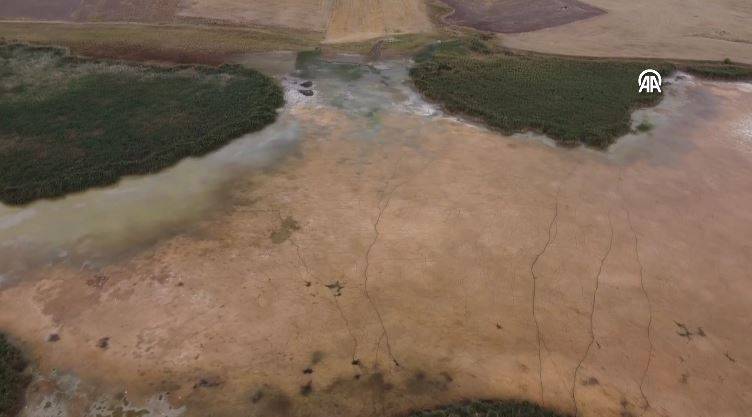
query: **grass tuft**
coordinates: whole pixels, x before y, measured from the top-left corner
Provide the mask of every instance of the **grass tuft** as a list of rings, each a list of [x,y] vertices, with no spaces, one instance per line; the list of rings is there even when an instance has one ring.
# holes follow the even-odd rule
[[[638,132],[645,133],[651,131],[654,127],[654,125],[648,121],[644,121],[637,125],[636,129]]]

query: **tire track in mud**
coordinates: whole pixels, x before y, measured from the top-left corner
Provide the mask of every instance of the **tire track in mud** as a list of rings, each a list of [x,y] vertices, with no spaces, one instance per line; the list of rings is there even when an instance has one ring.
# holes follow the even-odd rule
[[[612,249],[614,240],[614,231],[610,210],[608,216],[610,231],[610,237],[607,249],[603,257],[601,258],[599,268],[596,277],[596,281],[591,303],[590,322],[590,341],[584,354],[576,366],[573,377],[571,395],[575,411],[574,417],[578,417],[579,413],[579,409],[576,397],[577,378],[582,365],[587,358],[594,342],[595,342],[594,324],[595,310],[600,280],[604,265]]]

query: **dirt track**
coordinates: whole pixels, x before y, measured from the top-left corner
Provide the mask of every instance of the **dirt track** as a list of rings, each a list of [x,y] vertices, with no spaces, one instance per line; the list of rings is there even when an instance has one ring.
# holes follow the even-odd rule
[[[49,398],[64,398],[71,415],[81,415],[94,399],[145,406],[159,393],[177,415],[258,416],[382,416],[412,408],[464,398],[521,397],[584,416],[746,416],[752,402],[752,352],[746,339],[750,311],[749,257],[752,139],[750,88],[708,84],[687,89],[687,95],[646,114],[657,126],[652,134],[623,141],[606,156],[598,152],[552,148],[536,141],[508,138],[454,121],[392,112],[363,117],[349,113],[358,107],[300,107],[294,115],[304,128],[300,152],[276,168],[233,182],[226,214],[200,223],[198,229],[169,239],[132,257],[97,268],[62,265],[43,268],[0,293],[0,326],[20,339],[45,377],[35,385],[28,417]],[[384,88],[377,76],[368,89],[400,94],[396,83]],[[52,332],[61,336],[56,343],[45,341]]]

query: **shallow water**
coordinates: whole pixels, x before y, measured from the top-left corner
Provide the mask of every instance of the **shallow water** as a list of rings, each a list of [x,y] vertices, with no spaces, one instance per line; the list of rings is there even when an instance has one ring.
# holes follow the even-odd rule
[[[303,72],[284,73],[294,66],[295,55],[283,53],[250,55],[241,60],[245,64],[274,73],[286,89],[286,103],[276,123],[259,132],[243,136],[217,151],[200,158],[189,158],[157,174],[125,178],[116,185],[73,194],[60,199],[39,201],[23,207],[0,206],[0,284],[21,278],[24,272],[39,265],[66,262],[82,267],[95,267],[109,259],[178,232],[189,230],[190,225],[219,211],[226,202],[223,192],[238,177],[272,166],[282,158],[292,154],[301,137],[315,137],[317,132],[308,131],[295,117],[298,106],[333,107],[344,110],[354,119],[367,119],[369,128],[357,135],[366,140],[380,130],[379,113],[385,111],[430,115],[437,112],[406,85],[407,71],[404,62],[385,63],[374,67],[316,61]],[[300,83],[311,79],[315,81],[313,98],[299,94]]]
[[[23,277],[23,272],[40,265],[64,262],[83,268],[101,263],[175,233],[189,231],[192,225],[223,209],[226,202],[225,192],[235,179],[271,166],[292,153],[302,139],[325,139],[325,132],[310,130],[295,117],[298,109],[331,108],[344,112],[352,123],[351,136],[353,140],[375,139],[385,129],[405,137],[405,141],[420,140],[420,131],[401,131],[398,123],[393,126],[385,125],[383,116],[388,114],[425,118],[427,123],[436,118],[448,118],[437,107],[424,101],[408,84],[408,61],[381,62],[374,65],[361,65],[344,62],[326,62],[316,58],[303,68],[294,71],[295,57],[292,53],[250,54],[238,62],[274,74],[286,90],[286,104],[277,121],[262,131],[239,138],[220,150],[200,158],[189,158],[155,175],[125,178],[114,186],[89,190],[60,199],[39,201],[23,207],[0,206],[0,284]],[[685,74],[672,77],[664,102],[655,108],[636,111],[633,117],[633,126],[647,120],[656,127],[647,134],[628,134],[605,152],[579,149],[602,159],[621,163],[646,158],[655,163],[668,163],[692,145],[680,139],[696,122],[711,113],[724,111],[710,89],[733,90],[741,94],[752,94],[750,84],[727,84],[700,82]],[[752,152],[752,119],[748,114],[733,124],[739,151]],[[555,147],[553,141],[535,134],[513,135],[519,140],[532,140]],[[307,97],[299,93],[302,82],[312,80],[314,96]]]

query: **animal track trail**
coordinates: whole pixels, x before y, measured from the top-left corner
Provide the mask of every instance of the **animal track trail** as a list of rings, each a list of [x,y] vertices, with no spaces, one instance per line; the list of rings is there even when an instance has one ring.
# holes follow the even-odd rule
[[[547,240],[544,246],[538,254],[537,253],[530,265],[530,274],[532,278],[532,314],[536,329],[537,353],[538,361],[539,387],[541,399],[541,405],[545,405],[543,377],[542,376],[543,371],[542,360],[542,344],[544,344],[536,309],[537,303],[537,283],[538,277],[535,273],[535,267],[542,256],[546,253],[556,235],[552,233],[556,225],[558,234],[558,222],[560,198],[561,190],[562,186],[560,184],[556,194],[554,208],[554,213],[549,223],[548,230]]]
[[[587,358],[592,347],[595,342],[594,321],[596,305],[600,279],[605,262],[610,254],[613,246],[614,238],[614,230],[610,212],[609,210],[608,221],[609,219],[610,237],[608,247],[603,257],[601,258],[598,271],[596,276],[595,287],[593,293],[591,304],[590,319],[590,341],[584,355],[582,356],[575,369],[572,383],[571,396],[575,410],[574,416],[578,417],[579,413],[579,409],[576,396],[577,379],[582,365]]]
[[[619,191],[621,195],[623,203],[623,208],[626,213],[628,224],[633,237],[635,259],[639,267],[640,287],[648,307],[649,318],[646,327],[646,335],[649,345],[648,358],[643,369],[640,379],[639,386],[639,390],[643,403],[642,410],[640,417],[644,415],[646,411],[650,408],[650,403],[644,391],[644,386],[651,363],[654,351],[654,347],[652,335],[653,311],[652,301],[645,285],[644,272],[644,266],[641,261],[639,249],[639,239],[635,229],[631,218],[631,214],[622,189],[623,183],[623,173],[621,173],[619,179]]]
[[[654,349],[652,337],[652,332],[653,312],[652,303],[646,288],[644,280],[644,267],[641,261],[639,251],[639,245],[638,236],[635,230],[631,219],[631,215],[629,209],[625,207],[625,209],[630,229],[634,237],[634,245],[635,259],[639,266],[640,286],[648,306],[649,319],[646,327],[647,337],[649,344],[649,354],[640,379],[639,390],[644,403],[642,413],[639,415],[642,416],[650,407],[650,403],[644,391],[644,386],[647,374],[652,361],[653,353]]]
[[[354,365],[357,361],[358,341],[352,330],[350,323],[342,308],[336,295],[333,295],[332,301],[340,316],[350,337],[353,342],[352,362]],[[290,236],[289,241],[295,247],[299,262],[305,270],[307,275],[313,279],[319,285],[324,285],[316,275],[312,272],[303,255],[300,245]]]
[[[399,187],[403,185],[406,181],[397,185],[390,191],[389,186],[396,176],[403,159],[399,159],[390,177],[386,182],[384,189],[384,193],[379,200],[378,205],[379,212],[373,225],[374,237],[367,249],[365,255],[365,265],[363,271],[364,293],[370,304],[376,314],[382,329],[382,336],[385,338],[388,355],[396,366],[400,366],[399,362],[393,354],[390,341],[389,335],[386,329],[381,313],[376,304],[373,300],[368,290],[370,260],[370,256],[373,248],[379,240],[380,234],[379,226],[383,215],[390,203],[393,194]]]
[[[390,184],[394,181],[405,157],[401,156],[397,163],[391,175],[386,181],[383,192],[378,202],[377,206],[379,210],[377,217],[373,225],[374,237],[366,251],[363,272],[364,293],[370,304],[376,314],[380,324],[386,344],[388,354],[395,366],[400,367],[400,363],[393,353],[390,338],[379,309],[368,290],[369,274],[368,274],[371,264],[371,253],[374,247],[377,243],[381,234],[379,226],[395,192],[400,188],[409,182],[415,177],[426,170],[437,158],[434,158],[427,161],[419,170],[409,177],[393,186],[390,191]]]

